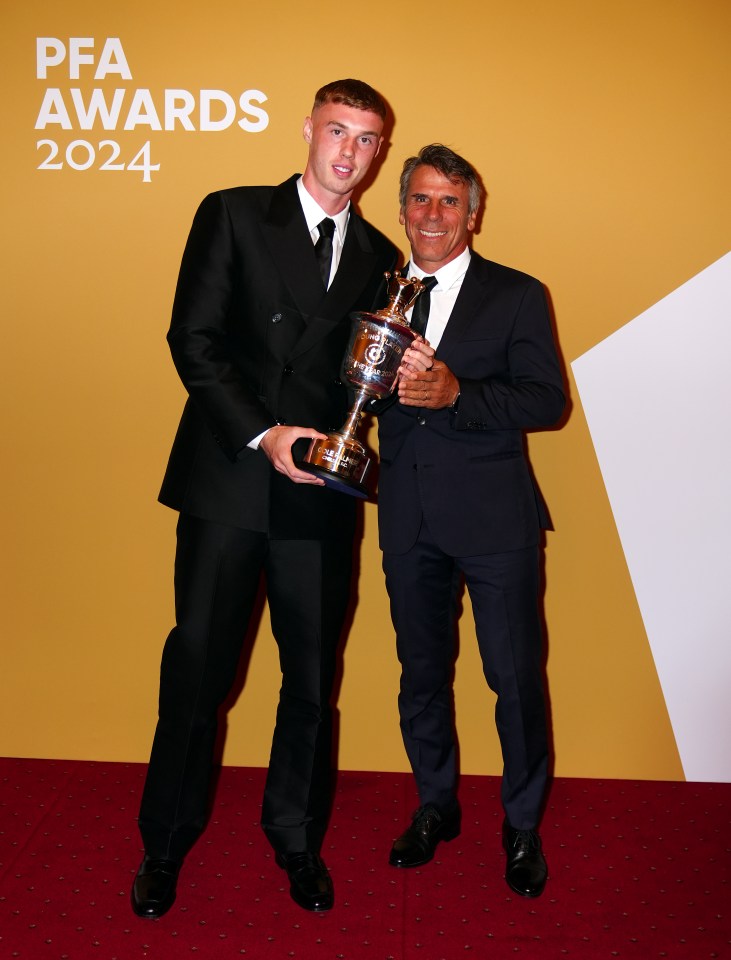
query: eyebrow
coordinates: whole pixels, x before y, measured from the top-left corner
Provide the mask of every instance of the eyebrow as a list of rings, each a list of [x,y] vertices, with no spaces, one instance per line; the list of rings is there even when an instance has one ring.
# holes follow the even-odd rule
[[[410,195],[412,199],[423,198],[429,198],[428,194],[423,192],[419,192],[415,191]],[[459,202],[459,198],[455,195],[443,195],[436,198],[442,200],[450,200],[454,201]]]
[[[350,125],[344,122],[333,120],[327,122],[327,126],[336,126],[344,129],[349,131],[354,129]],[[364,130],[357,133],[358,136],[363,136],[367,135],[374,136],[379,136],[378,132],[373,130]]]

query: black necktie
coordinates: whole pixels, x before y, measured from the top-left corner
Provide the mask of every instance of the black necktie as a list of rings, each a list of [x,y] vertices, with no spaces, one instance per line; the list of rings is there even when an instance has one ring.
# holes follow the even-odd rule
[[[413,331],[423,336],[426,330],[430,309],[430,294],[431,290],[438,282],[436,276],[424,276],[421,281],[425,288],[418,296],[413,307],[410,326]]]
[[[335,229],[335,222],[329,218],[325,218],[316,226],[320,235],[315,245],[315,253],[319,264],[322,280],[326,290],[329,282],[331,268],[333,248],[333,237]]]

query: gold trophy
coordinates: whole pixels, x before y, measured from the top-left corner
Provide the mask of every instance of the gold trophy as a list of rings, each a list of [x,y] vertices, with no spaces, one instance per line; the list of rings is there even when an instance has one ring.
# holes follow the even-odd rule
[[[339,431],[330,433],[325,440],[313,438],[303,461],[299,464],[303,469],[322,477],[330,488],[365,499],[369,496],[366,480],[371,463],[364,446],[357,440],[355,433],[362,416],[362,408],[369,399],[387,397],[396,386],[396,378],[403,354],[417,336],[411,329],[405,315],[425,286],[416,278],[407,279],[395,274],[386,273],[389,300],[386,307],[376,312],[358,312],[351,315],[353,326],[348,347],[343,362],[343,376],[358,391],[345,423]]]

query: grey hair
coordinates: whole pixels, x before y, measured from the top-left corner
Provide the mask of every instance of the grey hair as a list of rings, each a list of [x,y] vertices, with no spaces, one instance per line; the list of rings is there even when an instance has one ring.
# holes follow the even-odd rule
[[[400,179],[399,196],[400,208],[404,209],[412,174],[420,166],[431,166],[452,182],[461,182],[467,184],[469,193],[469,214],[476,214],[485,192],[479,175],[471,164],[447,146],[437,143],[424,146],[416,156],[408,158],[404,163]]]

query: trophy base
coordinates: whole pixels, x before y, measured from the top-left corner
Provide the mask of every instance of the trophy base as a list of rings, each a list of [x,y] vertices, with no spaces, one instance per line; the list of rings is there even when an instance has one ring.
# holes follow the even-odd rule
[[[370,458],[366,456],[364,449],[358,441],[336,434],[330,434],[326,440],[315,439],[311,441],[308,451],[303,460],[298,465],[302,469],[322,478],[327,486],[334,490],[364,499],[368,498],[370,494],[364,482],[371,463]]]
[[[368,499],[371,493],[363,486],[352,480],[331,473],[318,466],[301,461],[298,465],[304,471],[309,472],[320,477],[324,480],[326,486],[336,491],[354,496],[361,499]]]

